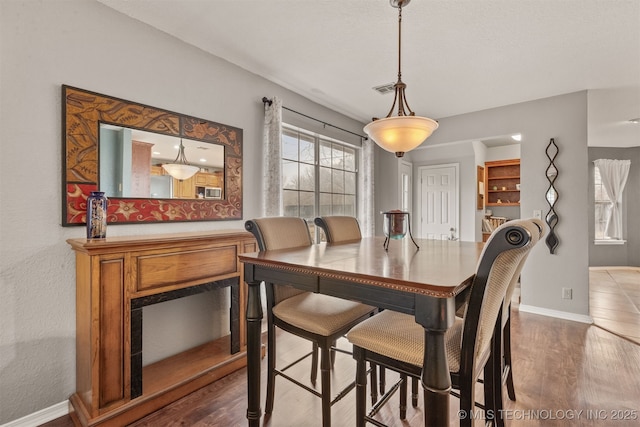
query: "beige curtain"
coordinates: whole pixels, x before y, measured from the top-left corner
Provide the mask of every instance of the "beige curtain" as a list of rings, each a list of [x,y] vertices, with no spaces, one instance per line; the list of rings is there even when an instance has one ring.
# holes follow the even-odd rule
[[[611,206],[610,213],[605,230],[605,236],[614,239],[623,239],[622,214],[621,208],[623,191],[625,187],[629,172],[630,166],[630,160],[598,159],[594,161],[595,166],[599,169],[603,185],[611,201]]]
[[[278,97],[273,97],[271,104],[264,103],[265,114],[263,132],[263,180],[262,203],[262,215],[266,217],[277,216],[282,216],[282,185],[281,156],[282,114],[282,102]]]
[[[362,143],[360,167],[359,168],[359,175],[358,204],[358,208],[359,212],[358,217],[360,224],[363,237],[371,237],[375,235],[375,221],[374,186],[374,144],[372,140],[366,138]]]

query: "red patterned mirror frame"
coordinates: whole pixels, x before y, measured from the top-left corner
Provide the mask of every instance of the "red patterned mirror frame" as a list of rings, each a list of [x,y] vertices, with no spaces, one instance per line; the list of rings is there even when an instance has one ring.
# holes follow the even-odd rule
[[[86,225],[86,200],[92,191],[98,191],[99,163],[99,123],[110,124],[189,139],[219,144],[225,146],[224,185],[224,200],[200,199],[154,199],[132,198],[109,198],[108,223],[182,222],[189,221],[242,220],[243,193],[242,188],[242,129],[92,92],[63,85],[62,90],[63,131],[62,226]]]

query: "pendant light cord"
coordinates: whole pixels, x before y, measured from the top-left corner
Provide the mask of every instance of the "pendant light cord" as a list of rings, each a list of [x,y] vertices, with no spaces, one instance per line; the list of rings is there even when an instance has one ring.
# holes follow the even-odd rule
[[[401,33],[402,13],[402,2],[399,2],[398,9],[398,82],[401,82],[401,37],[402,31]]]

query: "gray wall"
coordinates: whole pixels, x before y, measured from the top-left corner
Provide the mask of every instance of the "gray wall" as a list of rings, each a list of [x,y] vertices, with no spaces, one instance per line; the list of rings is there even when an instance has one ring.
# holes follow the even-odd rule
[[[588,152],[589,184],[589,266],[640,266],[640,223],[638,219],[640,215],[640,147],[624,148],[589,147]],[[595,220],[594,216],[593,161],[602,158],[608,159],[631,160],[631,165],[623,196],[623,216],[624,238],[628,241],[623,245],[594,245],[595,234],[594,225]]]
[[[520,213],[522,217],[531,217],[536,209],[546,210],[547,206],[544,197],[548,183],[544,176],[548,163],[544,152],[550,138],[555,138],[560,151],[556,161],[559,173],[556,183],[560,196],[557,206],[560,221],[556,230],[560,241],[556,255],[551,255],[543,241],[534,249],[522,273],[522,306],[546,313],[584,320],[588,319],[588,207],[587,186],[588,178],[587,157],[587,91],[574,93],[447,118],[439,119],[439,128],[427,142],[430,146],[455,141],[473,141],[497,135],[522,134],[521,151],[521,181],[522,185]],[[573,287],[573,300],[561,299],[562,287]]]
[[[399,180],[399,162],[394,154],[383,150],[376,147],[374,158],[375,165],[374,172],[375,198],[374,203],[375,207],[375,211],[374,215],[376,223],[375,232],[376,235],[383,235],[383,225],[381,212],[385,212],[390,210],[399,209],[400,206],[398,197],[400,185]],[[415,208],[416,200],[414,196],[413,203]],[[406,156],[405,160],[410,159]]]
[[[280,96],[285,106],[354,132],[362,132],[362,124],[331,111],[259,77],[117,12],[95,1],[77,0],[55,1],[4,1],[0,2],[0,112],[0,136],[2,143],[0,154],[0,424],[65,401],[75,390],[75,260],[66,239],[85,237],[85,227],[61,227],[61,85],[65,84],[238,127],[244,129],[244,220],[260,215],[263,110],[262,97]],[[160,305],[145,313],[145,355],[171,353],[207,338],[195,334],[219,335],[223,330],[203,330],[202,324],[211,324],[211,307],[218,307],[218,325],[226,322],[226,298],[210,296],[211,301],[179,300],[162,311]],[[242,229],[244,221],[225,221],[170,224],[122,225],[108,227],[108,236],[169,233],[218,229]],[[148,343],[147,336],[165,338],[168,334],[151,326],[156,323],[166,324],[169,316],[172,321],[170,326],[183,332],[170,334],[181,337],[175,341]]]

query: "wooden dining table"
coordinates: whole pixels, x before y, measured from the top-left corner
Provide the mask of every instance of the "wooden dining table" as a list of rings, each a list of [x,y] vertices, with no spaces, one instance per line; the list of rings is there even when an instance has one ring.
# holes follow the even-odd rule
[[[425,426],[449,426],[449,395],[451,381],[445,349],[444,333],[454,324],[456,296],[466,291],[472,284],[483,243],[440,240],[416,240],[419,250],[409,239],[391,240],[387,251],[383,246],[384,237],[372,237],[349,243],[333,244],[322,243],[303,248],[263,251],[238,255],[244,266],[244,278],[248,286],[246,319],[247,341],[247,372],[248,402],[247,417],[249,426],[259,426],[262,413],[260,404],[261,334],[262,308],[260,283],[264,281],[292,286],[304,290],[362,302],[374,306],[413,315],[418,323],[425,328],[425,360],[421,381],[425,394]]]

